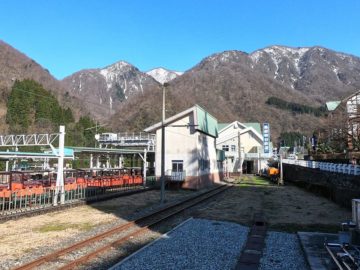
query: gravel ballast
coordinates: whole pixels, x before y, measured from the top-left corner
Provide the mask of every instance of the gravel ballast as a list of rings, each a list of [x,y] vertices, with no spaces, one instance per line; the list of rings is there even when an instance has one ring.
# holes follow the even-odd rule
[[[268,232],[267,236],[265,240],[265,248],[263,251],[263,255],[260,262],[260,270],[282,270],[297,269],[306,270],[310,268],[305,260],[304,255],[299,242],[298,236],[294,234],[278,232]]]
[[[205,269],[233,269],[236,264],[237,259],[246,240],[249,228],[233,223],[199,219],[191,219],[166,234],[160,240],[155,241],[127,259],[113,267],[112,269]]]

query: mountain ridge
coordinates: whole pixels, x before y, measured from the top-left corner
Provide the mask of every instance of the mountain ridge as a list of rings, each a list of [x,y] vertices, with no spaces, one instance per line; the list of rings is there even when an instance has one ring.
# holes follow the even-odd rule
[[[265,103],[269,98],[273,97],[286,101],[313,107],[319,107],[329,100],[338,100],[360,89],[360,58],[349,54],[334,51],[320,46],[310,47],[293,47],[276,45],[257,50],[251,53],[235,50],[220,52],[210,55],[182,74],[170,80],[167,89],[167,114],[174,114],[197,103],[214,115],[222,122],[237,120],[244,121],[270,122],[276,137],[283,131],[303,130],[307,132],[321,124],[323,118],[310,115],[301,115],[283,111]],[[6,113],[6,96],[15,79],[31,78],[43,84],[45,88],[52,90],[58,99],[78,110],[79,113],[90,115],[103,122],[110,122],[113,128],[119,130],[139,130],[159,120],[162,85],[152,77],[126,61],[119,61],[102,68],[84,69],[74,73],[59,81],[33,60],[0,40],[0,90],[5,89],[0,95],[0,121]]]
[[[157,81],[161,84],[167,83],[174,79],[183,74],[183,72],[180,72],[166,69],[162,67],[156,67],[158,68],[154,68],[146,72],[147,74],[151,76]]]

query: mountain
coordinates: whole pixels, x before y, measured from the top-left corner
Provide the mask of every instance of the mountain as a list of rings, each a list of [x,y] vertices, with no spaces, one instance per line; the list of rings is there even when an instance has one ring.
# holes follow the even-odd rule
[[[329,100],[338,100],[360,89],[360,58],[320,47],[296,48],[281,46],[272,46],[249,53],[238,51],[227,51],[211,55],[180,76],[171,79],[166,89],[166,114],[170,116],[197,103],[217,117],[220,122],[229,122],[235,120],[247,122],[269,122],[275,139],[283,131],[297,131],[308,134],[323,124],[323,117],[312,112],[320,112],[319,107]],[[40,83],[54,94],[62,104],[75,110],[74,115],[89,115],[110,123],[114,130],[119,131],[140,130],[161,119],[162,83],[175,75],[161,68],[150,72],[157,80],[123,60],[104,68],[83,70],[73,74],[61,81],[56,80],[49,72],[34,61],[0,40],[0,125],[4,123],[4,116],[6,112],[6,102],[11,88],[15,80],[32,79]]]
[[[162,84],[167,83],[179,76],[183,74],[183,72],[179,72],[173,71],[168,70],[161,67],[160,68],[156,68],[151,70],[147,72],[146,73],[151,76],[157,81]]]
[[[273,46],[249,54],[241,51],[228,51],[214,54],[204,59],[197,65],[169,83],[166,92],[168,117],[197,103],[217,117],[220,122],[230,122],[234,120],[249,122],[270,122],[274,139],[282,132],[296,131],[306,134],[310,134],[324,123],[324,118],[316,116],[311,113],[298,113],[294,110],[282,109],[267,103],[270,98],[275,98],[295,108],[304,106],[317,109],[327,100],[340,99],[356,90],[360,83],[359,58],[318,47],[306,48],[296,48]],[[141,129],[159,120],[161,115],[161,91],[144,93],[131,100],[118,111],[111,120],[112,126],[116,129],[128,128]]]
[[[41,84],[46,89],[52,92],[64,107],[70,107],[73,111],[76,118],[80,113],[86,111],[80,104],[81,104],[78,100],[68,96],[65,89],[61,83],[50,74],[48,70],[45,69],[33,60],[6,43],[0,40],[0,128],[4,131],[6,130],[5,119],[7,108],[7,101],[11,88],[16,80],[31,79]]]
[[[323,103],[329,100],[339,99],[354,92],[360,88],[360,58],[350,55],[333,51],[322,47],[294,48],[282,46],[272,46],[254,52],[249,55],[252,61],[251,67],[271,77],[285,86],[299,91],[319,102]]]
[[[142,93],[153,88],[159,87],[159,83],[156,81],[149,75],[140,71],[132,65],[124,61],[120,61],[111,65],[101,69],[88,69],[77,72],[67,77],[62,80],[63,85],[68,89],[72,95],[82,99],[90,106],[94,107],[92,113],[95,117],[104,119],[114,113],[116,108],[121,107],[123,102],[132,96],[139,92]]]

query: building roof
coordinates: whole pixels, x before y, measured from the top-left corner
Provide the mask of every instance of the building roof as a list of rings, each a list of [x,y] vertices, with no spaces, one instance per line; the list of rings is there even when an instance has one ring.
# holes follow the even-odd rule
[[[246,127],[243,128],[251,127],[260,134],[262,134],[261,128],[261,124],[260,123],[252,122],[244,123],[238,122]],[[218,124],[218,128],[219,132],[228,126],[233,123],[233,122],[231,123],[220,123]]]
[[[0,158],[8,159],[11,158],[37,158],[41,159],[54,158],[58,158],[58,149],[54,149],[54,151],[44,152],[46,153],[32,152],[14,152],[4,151],[0,151]],[[67,159],[73,159],[74,157],[74,153],[71,149],[65,148],[64,151],[64,158]]]
[[[217,119],[204,109],[196,104],[196,105],[169,118],[165,119],[164,125],[167,126],[176,121],[190,114],[194,114],[194,129],[209,135],[213,137],[218,137],[218,124]],[[144,130],[146,132],[152,132],[162,127],[162,122],[159,122],[149,127]]]
[[[341,102],[342,101],[328,101],[330,102],[326,102],[326,107],[328,111],[334,111],[338,106]]]

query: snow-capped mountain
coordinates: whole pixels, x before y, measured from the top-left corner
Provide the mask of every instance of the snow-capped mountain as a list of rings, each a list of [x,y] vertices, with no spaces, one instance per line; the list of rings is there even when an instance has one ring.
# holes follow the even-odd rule
[[[165,69],[161,67],[160,68],[156,68],[151,70],[147,72],[146,73],[151,76],[157,81],[162,84],[167,83],[179,76],[183,74],[183,72],[178,72]]]
[[[159,85],[152,77],[140,71],[132,65],[124,61],[120,61],[101,69],[90,69],[77,72],[63,79],[64,85],[68,88],[72,95],[78,96],[94,105],[94,113],[98,116],[104,116],[113,114],[115,109],[117,109],[124,100],[137,93],[142,92],[153,87],[158,87]]]
[[[298,90],[312,97],[321,102],[334,98],[339,98],[355,90],[360,88],[360,58],[350,55],[333,51],[322,47],[295,48],[282,46],[271,46],[254,52],[249,55],[252,61],[251,67],[268,75],[285,86]]]
[[[222,122],[230,122],[236,119],[242,121],[269,122],[272,127],[272,134],[275,138],[283,132],[298,131],[310,134],[323,124],[323,118],[310,114],[299,114],[283,108],[278,108],[267,103],[271,97],[288,102],[318,108],[324,105],[325,101],[342,99],[360,89],[360,59],[357,57],[319,47],[301,48],[293,48],[282,46],[273,46],[249,53],[234,50],[216,53],[205,58],[198,64],[178,78],[170,82],[169,93],[167,97],[167,112],[172,115],[187,108],[192,104],[197,103],[205,108]],[[135,102],[125,104],[114,116],[111,121],[113,126],[119,128],[127,125],[129,119],[141,119],[134,127],[139,130],[154,122],[158,121],[161,114],[161,107],[157,105],[161,99],[161,92],[147,92],[145,96]],[[144,110],[138,110],[138,105]]]

